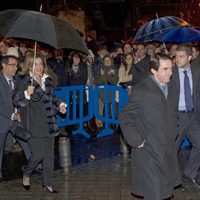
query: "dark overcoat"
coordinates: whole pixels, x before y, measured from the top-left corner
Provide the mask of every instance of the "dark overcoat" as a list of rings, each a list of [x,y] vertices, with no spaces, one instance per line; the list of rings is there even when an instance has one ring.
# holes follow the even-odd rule
[[[128,102],[120,113],[119,119],[123,134],[129,144],[132,148],[132,152],[131,156],[132,162],[132,192],[137,195],[144,196],[144,199],[153,200],[159,200],[167,198],[172,195],[174,187],[180,185],[181,181],[177,159],[175,151],[175,146],[177,111],[177,103],[173,93],[174,93],[172,86],[169,85],[168,90],[168,97],[166,99],[161,89],[150,76],[148,76],[134,88],[134,90],[130,96]],[[145,140],[144,147],[138,149],[137,147]]]
[[[23,126],[29,130],[31,134],[31,137],[53,137],[59,135],[59,130],[56,121],[56,115],[59,110],[59,106],[62,101],[55,97],[53,83],[50,77],[46,76],[44,84],[45,84],[45,91],[41,88],[39,84],[35,81],[32,82],[32,78],[27,75],[25,76],[18,76],[13,94],[13,103],[18,109],[20,113]],[[35,86],[34,95],[39,94],[40,98],[36,101],[31,99],[29,100],[25,97],[25,93],[24,93],[28,86],[33,84]]]

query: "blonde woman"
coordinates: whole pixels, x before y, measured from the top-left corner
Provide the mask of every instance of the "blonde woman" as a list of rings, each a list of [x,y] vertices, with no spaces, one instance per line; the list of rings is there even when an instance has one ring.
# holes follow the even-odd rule
[[[23,125],[29,130],[31,136],[28,142],[31,152],[31,156],[28,163],[23,172],[23,181],[22,183],[25,190],[30,190],[30,178],[31,174],[38,164],[42,162],[43,168],[43,186],[45,190],[51,193],[58,193],[53,187],[54,158],[54,138],[59,134],[59,130],[56,123],[56,115],[57,111],[58,111],[64,114],[66,111],[66,104],[57,99],[54,94],[54,90],[52,80],[46,73],[46,64],[44,59],[39,53],[34,57],[34,52],[29,52],[26,56],[21,74],[18,79],[16,83],[16,87],[14,91],[13,101],[16,107],[18,107]]]

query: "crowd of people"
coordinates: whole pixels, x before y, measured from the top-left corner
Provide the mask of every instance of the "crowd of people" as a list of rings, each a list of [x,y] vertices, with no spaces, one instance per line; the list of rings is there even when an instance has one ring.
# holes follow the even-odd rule
[[[19,141],[24,152],[30,151],[27,155],[28,165],[24,168],[23,179],[23,185],[26,190],[30,190],[30,177],[33,171],[41,162],[43,170],[43,187],[50,192],[57,192],[53,187],[53,155],[54,139],[59,133],[55,117],[57,112],[65,113],[67,105],[55,97],[54,92],[55,87],[82,85],[115,85],[127,89],[130,98],[119,116],[120,124],[119,128],[132,149],[132,193],[141,196],[145,199],[159,200],[173,197],[173,189],[184,181],[190,182],[195,187],[200,188],[200,183],[197,178],[198,170],[200,166],[199,158],[200,148],[199,140],[200,134],[200,107],[199,102],[200,92],[200,57],[198,44],[164,44],[160,43],[136,44],[129,41],[122,43],[111,43],[103,42],[99,44],[91,37],[86,37],[86,41],[89,51],[89,56],[74,50],[69,52],[62,49],[50,49],[37,43],[37,52],[33,52],[31,45],[27,42],[4,39],[0,42],[1,64],[0,107],[0,121],[2,125],[0,132],[0,169],[2,164],[3,151],[12,141],[13,121],[20,121],[31,133],[31,137],[28,143]],[[177,160],[177,154],[185,137],[189,139],[192,145],[192,149],[184,171],[184,176],[181,178]],[[87,125],[99,132],[103,127],[103,122],[97,119]],[[103,99],[100,94],[99,111],[103,114]],[[10,90],[9,79],[12,81]],[[0,179],[4,180],[1,172]],[[12,50],[12,54],[8,52]]]

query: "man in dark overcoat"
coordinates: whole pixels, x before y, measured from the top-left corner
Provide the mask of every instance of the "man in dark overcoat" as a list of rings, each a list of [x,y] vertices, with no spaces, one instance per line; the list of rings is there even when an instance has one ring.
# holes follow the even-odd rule
[[[132,148],[131,158],[132,160],[132,183],[131,192],[136,195],[143,196],[145,200],[160,200],[172,197],[174,188],[181,184],[181,180],[174,144],[177,131],[176,123],[177,105],[176,97],[174,99],[174,89],[170,83],[169,85],[170,78],[172,74],[172,60],[167,54],[159,53],[152,57],[149,63],[149,75],[137,85],[131,95],[130,95],[127,103],[120,113],[119,119],[123,134],[128,143]]]

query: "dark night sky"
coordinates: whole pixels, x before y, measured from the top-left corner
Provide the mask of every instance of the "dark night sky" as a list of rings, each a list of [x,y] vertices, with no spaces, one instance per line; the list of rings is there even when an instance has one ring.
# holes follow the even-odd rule
[[[35,10],[36,8],[35,1],[31,0],[5,0],[2,4],[1,2],[0,10],[3,11],[1,10],[14,9],[22,9]]]

